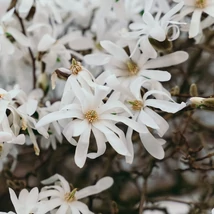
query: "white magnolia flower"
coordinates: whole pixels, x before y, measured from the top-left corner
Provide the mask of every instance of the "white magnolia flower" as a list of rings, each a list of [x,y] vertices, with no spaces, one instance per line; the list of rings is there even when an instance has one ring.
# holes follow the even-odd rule
[[[14,206],[16,213],[17,214],[22,214],[37,213],[36,211],[38,208],[38,202],[39,192],[37,187],[34,187],[29,193],[28,190],[24,189],[21,191],[18,198],[17,197],[14,191],[10,188],[9,187],[10,197],[12,202]],[[40,214],[39,212],[38,214]]]
[[[117,45],[109,41],[101,41],[101,45],[110,55],[105,54],[99,55],[94,54],[86,56],[85,59],[87,63],[96,65],[97,64],[107,64],[106,70],[98,78],[102,83],[104,82],[100,80],[105,80],[109,75],[109,73],[113,73],[118,77],[120,81],[128,86],[130,85],[130,83],[138,78],[147,79],[151,79],[159,81],[167,81],[172,77],[167,71],[155,70],[157,68],[166,67],[178,64],[183,62],[188,59],[188,54],[183,51],[179,51],[154,59],[148,60],[147,56],[141,54],[139,50],[136,50],[133,56],[129,57],[125,50]]]
[[[114,75],[111,75],[106,81],[108,86],[121,93],[125,97],[124,100],[125,103],[130,106],[133,113],[133,120],[136,120],[144,131],[143,133],[139,133],[141,141],[148,152],[154,157],[161,160],[164,156],[164,151],[162,146],[165,142],[165,140],[159,138],[155,138],[149,131],[147,127],[154,130],[161,138],[165,134],[169,127],[167,121],[155,112],[152,108],[156,108],[169,113],[175,113],[185,107],[187,105],[184,103],[178,104],[173,101],[169,94],[163,91],[155,90],[150,90],[143,95],[142,98],[140,87],[151,80],[146,80],[142,82],[140,79],[135,80],[131,85],[129,90],[121,86],[120,82],[118,81]],[[126,160],[128,163],[132,163],[134,156],[133,146],[131,138],[132,138],[133,129],[129,127],[127,131],[126,136],[128,143],[128,149],[131,153],[131,155],[126,156]],[[152,95],[157,98],[148,98]],[[166,99],[162,99],[163,96]],[[135,89],[138,88],[138,90]]]
[[[91,195],[97,194],[111,187],[113,183],[113,179],[110,177],[105,177],[99,180],[95,185],[87,187],[81,190],[73,189],[72,191],[69,184],[65,179],[65,178],[58,174],[54,175],[48,179],[42,181],[43,185],[51,184],[57,181],[60,181],[55,185],[47,186],[43,188],[39,195],[39,200],[41,200],[39,208],[38,213],[45,213],[59,207],[57,211],[58,214],[66,214],[64,213],[71,214],[77,213],[88,214],[93,214],[84,203],[81,202],[77,200],[87,197]],[[51,199],[47,200],[49,196],[50,198]]]
[[[176,19],[179,20],[191,13],[192,13],[191,21],[189,31],[189,38],[192,38],[198,35],[200,31],[200,26],[202,13],[206,13],[208,15],[212,17],[214,17],[214,1],[212,0],[173,0],[176,2],[183,3],[184,5],[184,6],[180,12]]]
[[[87,156],[93,159],[101,155],[105,152],[106,148],[106,141],[108,141],[115,150],[117,152],[122,155],[129,155],[129,152],[126,147],[126,141],[124,133],[114,124],[120,122],[121,122],[132,128],[140,133],[143,132],[139,124],[125,116],[117,115],[119,108],[119,112],[124,111],[131,116],[132,116],[131,112],[119,101],[109,98],[107,102],[104,105],[103,101],[109,93],[109,88],[104,86],[96,86],[94,94],[80,87],[75,80],[71,80],[76,98],[78,100],[69,105],[64,106],[61,110],[49,114],[41,119],[37,124],[37,128],[45,125],[54,121],[65,119],[71,119],[64,126],[63,134],[71,144],[77,146],[75,153],[75,161],[78,166],[82,168],[85,163]],[[90,136],[92,131],[95,137],[97,144],[98,149],[97,153],[92,153],[87,155],[88,151]],[[80,136],[78,143],[76,144],[72,138],[76,136]]]
[[[75,85],[71,83],[74,81],[81,87],[88,91],[92,91],[92,88],[96,87],[96,81],[92,74],[83,66],[82,66],[80,62],[76,61],[73,57],[72,62],[72,63],[69,69],[65,68],[58,68],[59,71],[62,72],[62,75],[70,76],[67,79],[64,89],[63,94],[61,100],[60,108],[68,104],[71,104],[75,98],[75,92],[74,94],[75,88],[74,89]],[[52,75],[52,88],[54,89],[57,76],[56,72],[55,71]]]

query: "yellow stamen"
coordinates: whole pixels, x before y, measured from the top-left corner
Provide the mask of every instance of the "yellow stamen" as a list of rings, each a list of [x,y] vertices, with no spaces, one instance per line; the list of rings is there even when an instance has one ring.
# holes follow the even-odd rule
[[[92,110],[88,111],[85,115],[85,118],[91,123],[92,123],[98,120],[98,115],[96,111]]]
[[[130,101],[128,102],[132,105],[132,109],[136,111],[140,111],[141,110],[143,106],[143,102],[139,100],[133,100],[135,101]]]
[[[207,0],[195,0],[195,7],[198,8],[202,9],[206,7],[207,6],[206,2],[207,4]]]
[[[139,72],[139,68],[137,64],[133,61],[130,59],[131,60],[127,61],[126,66],[127,64],[128,71],[129,71],[131,75],[135,75]]]
[[[27,129],[27,121],[26,120],[22,118],[21,127],[21,128],[23,131]]]
[[[76,75],[82,70],[82,66],[80,62],[75,60],[73,57],[72,62],[70,69],[72,73],[72,74]]]
[[[78,188],[76,188],[71,191],[73,192],[66,193],[64,196],[64,200],[68,202],[71,202],[76,200],[75,196],[77,189]]]

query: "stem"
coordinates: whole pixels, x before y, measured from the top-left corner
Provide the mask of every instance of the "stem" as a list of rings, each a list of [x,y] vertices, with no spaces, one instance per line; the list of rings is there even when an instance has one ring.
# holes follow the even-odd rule
[[[144,181],[141,195],[141,198],[139,210],[139,214],[142,214],[144,209],[144,203],[146,200],[147,186],[147,177]]]
[[[33,89],[37,88],[36,87],[37,78],[36,75],[36,67],[35,58],[33,54],[32,50],[29,46],[28,49],[29,53],[32,63],[32,67],[33,83]],[[23,33],[26,37],[26,32],[22,18],[21,18],[17,12],[18,11],[15,11],[15,15],[16,15],[20,23],[22,30]]]

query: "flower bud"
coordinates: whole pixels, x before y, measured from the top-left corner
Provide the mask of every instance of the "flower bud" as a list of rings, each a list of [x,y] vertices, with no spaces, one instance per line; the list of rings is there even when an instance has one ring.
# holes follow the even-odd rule
[[[180,87],[178,86],[176,86],[172,88],[170,92],[172,96],[178,95],[180,92]]]
[[[191,84],[189,92],[191,96],[196,97],[198,96],[198,91],[197,86],[194,82],[193,84]]]

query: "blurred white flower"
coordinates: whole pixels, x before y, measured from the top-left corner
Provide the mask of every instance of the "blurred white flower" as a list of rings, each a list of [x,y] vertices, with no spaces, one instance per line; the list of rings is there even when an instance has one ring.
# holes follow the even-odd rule
[[[113,185],[113,179],[110,177],[105,177],[99,180],[95,185],[87,187],[81,190],[74,189],[72,190],[69,184],[65,179],[64,177],[58,174],[55,174],[55,175],[41,182],[45,185],[52,184],[52,183],[57,182],[57,184],[49,186],[45,186],[39,195],[39,200],[41,200],[39,208],[38,213],[45,213],[54,209],[58,207],[57,213],[62,213],[64,214],[68,212],[71,213],[76,213],[89,214],[93,214],[83,202],[77,201],[83,198],[87,197],[91,195],[97,194],[109,188]],[[50,198],[51,199],[47,200],[49,196]]]
[[[178,15],[177,14],[176,20],[179,20],[191,13],[192,13],[192,15],[189,30],[189,38],[192,38],[197,36],[200,32],[201,19],[202,13],[206,13],[209,16],[214,17],[214,1],[212,0],[174,0],[175,2],[182,3],[184,6]]]
[[[18,199],[14,191],[10,188],[9,187],[10,197],[12,202],[14,206],[16,213],[17,214],[22,214],[37,213],[38,206],[38,202],[39,192],[37,187],[34,187],[29,193],[27,189],[23,189],[20,193]],[[39,212],[38,214],[40,214]]]

